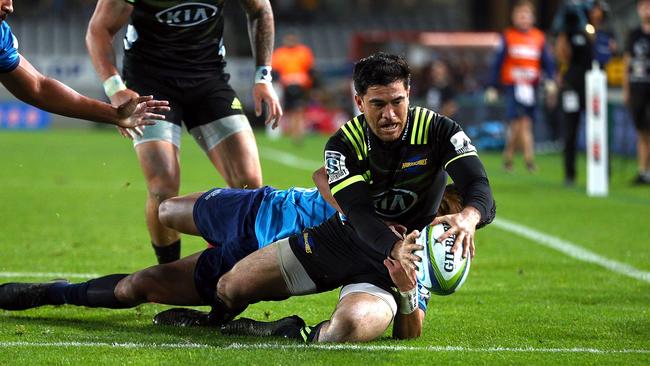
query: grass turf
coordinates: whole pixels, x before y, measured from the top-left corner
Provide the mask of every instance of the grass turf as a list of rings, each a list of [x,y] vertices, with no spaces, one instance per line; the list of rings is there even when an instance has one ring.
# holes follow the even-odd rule
[[[293,364],[300,362],[312,364],[393,364],[397,363],[496,364],[650,364],[650,284],[574,259],[492,226],[480,231],[477,240],[477,253],[468,282],[457,295],[432,298],[421,338],[410,341],[392,341],[388,335],[359,349],[298,348],[294,343],[265,339],[223,337],[208,329],[179,329],[151,326],[152,316],[166,306],[148,305],[126,310],[87,309],[71,307],[47,307],[20,312],[0,311],[0,364]],[[130,144],[111,131],[58,130],[39,133],[2,132],[0,141],[0,282],[48,279],[40,277],[9,277],[8,272],[121,273],[134,271],[155,263],[144,223],[145,186]],[[512,175],[502,172],[498,154],[481,154],[490,176],[501,217],[572,242],[605,257],[650,271],[650,187],[629,187],[634,172],[634,161],[613,159],[611,192],[608,198],[588,198],[584,193],[584,178],[575,189],[562,186],[561,157],[553,154],[538,157],[539,174],[528,175],[520,162]],[[258,134],[265,183],[278,187],[311,186],[309,166],[317,167],[325,138],[309,137],[300,148],[285,140],[270,140]],[[338,295],[332,292],[275,303],[262,303],[251,306],[244,316],[273,319],[296,313],[312,324],[329,317]],[[182,142],[182,194],[225,184],[195,144],[187,137]],[[183,237],[184,256],[204,248],[201,238]],[[292,154],[301,168],[289,166],[281,152]],[[152,344],[185,344],[185,348],[156,347]],[[589,348],[605,352],[568,352],[573,348]],[[615,353],[627,349],[646,353]],[[271,348],[253,348],[260,344]],[[511,349],[498,351],[495,346]],[[443,350],[448,346],[461,348]]]

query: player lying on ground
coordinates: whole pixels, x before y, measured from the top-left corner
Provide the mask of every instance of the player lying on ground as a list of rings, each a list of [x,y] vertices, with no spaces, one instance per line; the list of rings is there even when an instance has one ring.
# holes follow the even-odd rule
[[[419,258],[412,252],[422,248],[415,243],[416,231],[431,223],[446,222],[451,228],[437,239],[444,240],[455,234],[454,253],[461,248],[464,255],[474,255],[474,236],[476,228],[492,221],[496,210],[486,173],[475,149],[458,124],[446,117],[420,107],[409,108],[410,70],[404,59],[396,55],[376,54],[357,62],[354,69],[355,100],[362,114],[345,124],[327,143],[324,154],[330,192],[345,215],[335,215],[320,225],[256,251],[239,262],[219,280],[213,303],[213,315],[223,321],[231,319],[252,303],[285,299],[291,296],[311,294],[344,286],[341,298],[331,319],[310,329],[307,338],[313,341],[368,341],[381,336],[392,320],[398,306],[391,292],[394,285],[386,264],[387,259],[399,262],[404,271],[413,271]],[[417,309],[417,286],[400,296],[405,305],[396,319],[394,330],[401,337],[417,337],[421,329],[421,314]],[[448,172],[462,195],[463,208],[460,213],[435,217],[447,179]],[[405,226],[410,233],[405,238],[395,233],[384,221],[392,221]]]
[[[217,188],[204,193],[192,194],[167,200],[161,206],[161,216],[165,222],[181,232],[202,236],[215,246],[203,252],[214,272],[205,272],[206,266],[196,266],[198,254],[173,263],[154,266],[130,275],[111,275],[78,284],[69,284],[64,281],[37,284],[29,283],[11,283],[0,286],[0,308],[11,310],[21,310],[46,305],[70,304],[94,307],[127,308],[146,302],[154,302],[179,305],[203,305],[210,301],[201,298],[200,292],[205,292],[207,287],[215,288],[220,275],[230,270],[235,263],[254,251],[276,240],[302,231],[307,227],[319,224],[336,212],[324,201],[316,189],[293,188],[286,190],[276,190],[269,186],[254,190],[226,189]],[[166,324],[181,325],[211,325],[209,313],[166,311]],[[284,321],[274,323],[271,329],[279,335],[296,336],[304,323],[297,318],[289,318]],[[451,186],[446,192],[441,208],[442,212],[458,211],[460,206],[458,193]],[[428,297],[422,297],[419,304],[423,312],[426,308]],[[277,325],[292,325],[285,334]]]
[[[117,125],[126,128],[132,128],[138,133],[142,133],[138,126],[155,124],[154,120],[166,118],[159,113],[169,111],[168,102],[155,100],[150,96],[131,98],[120,105],[115,107],[97,100],[85,97],[58,81],[44,76],[29,63],[26,58],[17,52],[18,43],[4,19],[13,12],[13,0],[1,0],[0,6],[0,82],[15,96],[23,101],[46,111],[70,117]]]

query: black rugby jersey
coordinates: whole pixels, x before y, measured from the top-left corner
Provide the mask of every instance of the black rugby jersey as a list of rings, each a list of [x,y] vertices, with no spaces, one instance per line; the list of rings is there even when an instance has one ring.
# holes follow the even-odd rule
[[[124,0],[133,6],[133,10],[124,41],[125,57],[123,66],[135,71],[156,71],[164,72],[166,76],[194,77],[199,78],[219,72],[223,72],[225,51],[223,40],[224,21],[223,12],[225,0],[205,0],[189,1],[157,0]]]
[[[628,70],[629,80],[630,84],[634,86],[635,84],[649,86],[650,84],[650,33],[644,33],[640,27],[630,32],[627,40],[625,50],[630,56],[630,60]]]
[[[475,148],[457,123],[446,117],[421,107],[414,107],[409,110],[407,122],[401,137],[397,141],[386,143],[374,135],[367,125],[364,115],[360,115],[343,125],[338,132],[329,139],[324,154],[330,189],[349,221],[345,222],[336,218],[330,220],[323,228],[315,230],[314,236],[330,237],[334,241],[341,241],[342,235],[356,237],[352,241],[371,246],[383,258],[389,255],[392,247],[398,239],[383,222],[383,220],[396,222],[406,226],[410,230],[421,229],[433,220],[443,195],[448,172],[463,194],[464,206],[470,205],[478,209],[484,223],[490,222],[494,214],[494,205],[486,175]],[[363,219],[371,222],[354,221],[361,210],[374,211],[374,215],[362,214]],[[458,169],[449,169],[461,161]]]

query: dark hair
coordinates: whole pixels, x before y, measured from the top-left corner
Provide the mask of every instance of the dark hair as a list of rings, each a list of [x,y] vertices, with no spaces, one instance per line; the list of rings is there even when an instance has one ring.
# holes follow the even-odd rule
[[[376,85],[386,86],[396,81],[403,81],[405,89],[409,87],[411,74],[410,69],[405,59],[401,56],[390,54],[380,52],[360,60],[354,65],[353,78],[355,91],[359,95],[365,95],[369,87]]]

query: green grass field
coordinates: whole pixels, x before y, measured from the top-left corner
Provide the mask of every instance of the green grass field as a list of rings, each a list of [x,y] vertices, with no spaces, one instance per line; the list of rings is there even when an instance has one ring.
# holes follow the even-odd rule
[[[271,339],[229,338],[209,329],[177,329],[151,326],[152,316],[166,306],[148,305],[126,310],[108,310],[68,307],[47,307],[20,312],[0,311],[0,364],[178,364],[199,365],[282,364],[602,364],[650,364],[650,187],[632,187],[628,184],[635,172],[635,162],[614,158],[611,191],[608,198],[587,198],[584,192],[584,168],[577,188],[563,187],[560,155],[539,156],[539,174],[527,174],[520,161],[512,175],[501,172],[499,155],[484,152],[483,156],[497,200],[499,221],[478,233],[476,257],[468,281],[456,295],[431,298],[422,338],[411,341],[394,341],[387,336],[375,342],[356,346],[306,346]],[[80,282],[84,275],[131,272],[155,263],[144,222],[145,186],[130,143],[111,131],[81,130],[58,130],[38,133],[6,132],[0,133],[0,281],[47,281],[58,275]],[[325,137],[311,137],[299,148],[284,140],[272,141],[258,135],[265,183],[278,187],[311,186],[310,171],[318,166]],[[330,316],[339,293],[335,292],[252,306],[243,315],[260,319],[274,319],[296,313],[312,324]],[[223,185],[223,181],[193,142],[186,135],[182,151],[182,194]],[[562,246],[570,243],[601,257],[601,264],[586,262],[539,243],[551,237]],[[183,237],[184,256],[204,248],[201,238]],[[535,231],[526,237],[508,231],[510,221]]]

